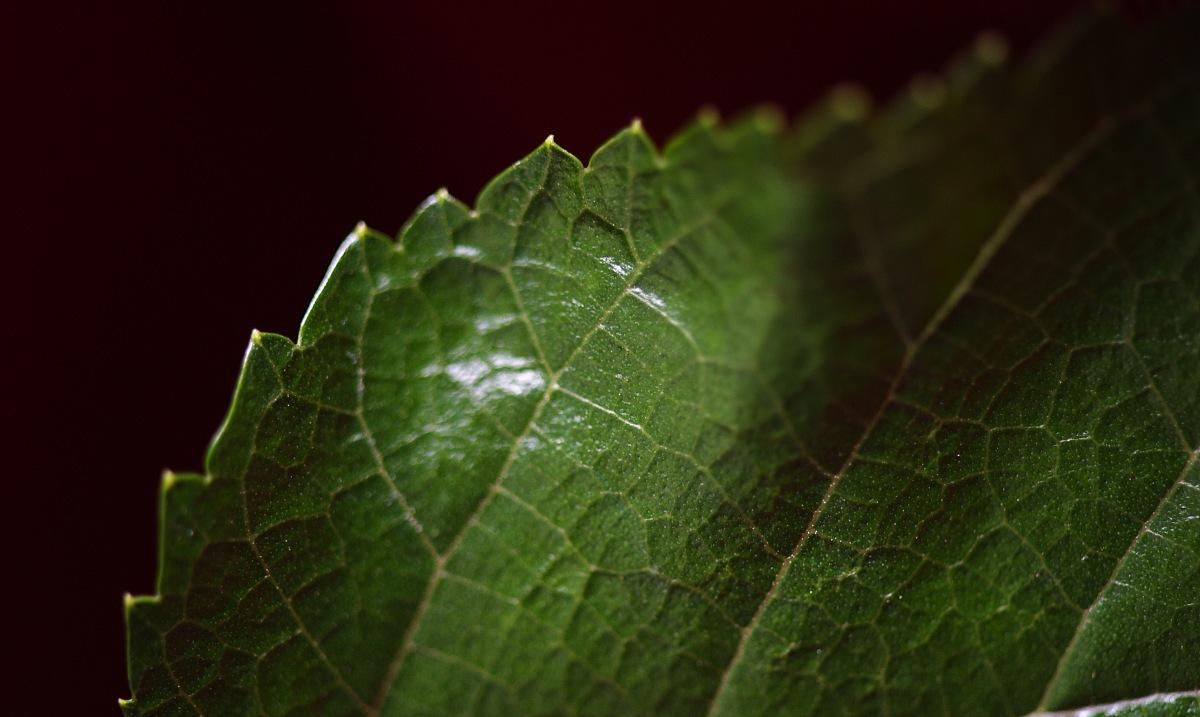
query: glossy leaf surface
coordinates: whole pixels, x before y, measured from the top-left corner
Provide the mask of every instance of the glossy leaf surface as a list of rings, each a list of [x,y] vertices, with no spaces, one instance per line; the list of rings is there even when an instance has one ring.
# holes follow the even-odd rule
[[[635,123],[582,163],[550,141],[491,182],[471,209],[439,191],[420,209],[396,241],[362,228],[346,240],[306,316],[297,339],[255,334],[227,422],[209,450],[205,474],[166,476],[159,596],[129,601],[131,715],[726,714],[1018,714],[1091,705],[1114,714],[1189,714],[1200,686],[1200,65],[1185,17],[1135,31],[1115,20],[1084,20],[1015,69],[992,39],[878,116],[864,117],[860,98],[844,91],[788,131],[765,112],[723,128],[704,118],[658,152]]]

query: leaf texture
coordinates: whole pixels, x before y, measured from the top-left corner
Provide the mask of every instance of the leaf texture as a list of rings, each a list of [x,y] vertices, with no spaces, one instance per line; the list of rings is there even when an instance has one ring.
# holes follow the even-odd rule
[[[1187,34],[1198,18],[1186,12],[1135,32],[1107,16],[1085,17],[1016,69],[1003,64],[991,39],[879,115],[864,118],[860,98],[842,92],[787,132],[765,111],[723,128],[704,117],[658,152],[635,122],[582,164],[550,140],[488,184],[472,210],[440,191],[419,209],[396,241],[361,227],[345,241],[303,322],[298,340],[255,333],[227,421],[208,452],[205,475],[168,474],[163,485],[159,595],[128,601],[131,715],[723,714],[1021,714],[1092,706],[1090,714],[1195,714],[1200,682],[1200,54]]]

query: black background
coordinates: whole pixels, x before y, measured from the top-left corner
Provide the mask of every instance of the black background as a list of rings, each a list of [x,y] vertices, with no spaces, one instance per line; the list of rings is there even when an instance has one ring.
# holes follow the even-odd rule
[[[18,191],[9,193],[5,306],[17,307],[3,325],[7,468],[5,613],[22,682],[7,690],[3,714],[116,714],[116,697],[126,695],[121,594],[153,592],[159,475],[162,469],[199,470],[207,440],[224,415],[251,328],[291,335],[339,242],[358,220],[393,234],[421,200],[440,185],[470,203],[487,179],[532,149],[548,134],[582,158],[636,115],[660,144],[707,103],[727,114],[767,99],[794,115],[836,81],[856,78],[881,97],[903,89],[914,72],[936,70],[985,27],[1002,30],[1020,52],[1071,11],[1070,2],[801,3],[772,8],[747,2],[611,4],[572,2],[474,7],[427,0],[386,6],[361,3],[104,4],[43,10],[43,16],[3,18],[14,39],[4,46],[7,158]]]

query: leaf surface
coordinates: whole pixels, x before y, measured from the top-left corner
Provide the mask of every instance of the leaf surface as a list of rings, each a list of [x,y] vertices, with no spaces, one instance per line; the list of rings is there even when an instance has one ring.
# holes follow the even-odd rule
[[[129,600],[130,715],[726,714],[1015,714],[1088,706],[1110,714],[1185,714],[1196,708],[1200,660],[1200,61],[1186,16],[1136,31],[1106,18],[1083,19],[1017,69],[1002,64],[992,39],[881,114],[864,119],[859,98],[842,92],[786,133],[767,112],[722,128],[703,118],[658,152],[635,123],[582,163],[550,141],[492,181],[471,209],[440,191],[423,205],[396,240],[359,228],[343,245],[303,322],[298,340],[255,333],[227,421],[209,449],[205,473],[164,479],[159,596]]]

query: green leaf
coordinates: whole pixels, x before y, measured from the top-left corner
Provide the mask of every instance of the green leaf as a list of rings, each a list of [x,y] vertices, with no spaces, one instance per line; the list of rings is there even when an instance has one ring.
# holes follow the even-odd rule
[[[1106,16],[1082,19],[1016,69],[992,37],[875,117],[855,91],[841,90],[788,132],[766,111],[721,128],[704,117],[658,152],[636,123],[600,148],[585,166],[550,140],[491,182],[471,209],[439,191],[419,209],[396,241],[361,227],[344,242],[293,343],[280,335],[254,334],[229,415],[209,451],[205,474],[165,476],[158,596],[127,600],[131,699],[123,708],[135,715],[751,714],[1013,714],[1089,706],[1092,714],[1195,714],[1200,701],[1200,52],[1189,32],[1198,18],[1182,13],[1139,31]]]

